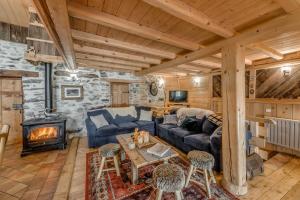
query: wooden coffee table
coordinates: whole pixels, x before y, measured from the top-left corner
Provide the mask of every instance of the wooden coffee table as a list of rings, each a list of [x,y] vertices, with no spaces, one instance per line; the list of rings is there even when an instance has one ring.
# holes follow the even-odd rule
[[[139,175],[138,174],[138,169],[144,166],[163,161],[163,162],[167,163],[170,158],[178,156],[178,153],[171,148],[168,152],[164,157],[160,157],[147,153],[147,147],[139,149],[138,147],[132,150],[129,149],[128,144],[130,140],[131,142],[131,135],[133,134],[124,134],[120,135],[117,135],[116,137],[121,147],[125,152],[131,161],[132,175],[132,184],[137,184]],[[153,142],[157,143],[161,143],[159,140],[154,137],[150,135],[150,141]]]

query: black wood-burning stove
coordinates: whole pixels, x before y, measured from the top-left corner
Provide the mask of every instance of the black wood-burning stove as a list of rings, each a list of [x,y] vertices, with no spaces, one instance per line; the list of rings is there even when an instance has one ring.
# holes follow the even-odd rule
[[[21,156],[24,156],[34,152],[50,150],[55,149],[63,149],[67,146],[66,129],[66,119],[59,117],[55,118],[54,116],[49,118],[44,118],[28,120],[23,123],[23,148]]]
[[[66,128],[66,119],[55,114],[56,113],[51,113],[53,110],[52,85],[52,63],[45,63],[45,118],[34,118],[23,122],[22,127],[23,125],[23,148],[21,156],[24,156],[34,152],[50,150],[59,148],[60,149],[64,149],[67,143]]]

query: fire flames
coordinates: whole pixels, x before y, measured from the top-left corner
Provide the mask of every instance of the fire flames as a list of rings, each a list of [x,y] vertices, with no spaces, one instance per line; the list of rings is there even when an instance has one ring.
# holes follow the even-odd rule
[[[38,127],[40,128],[35,128],[35,129],[31,131],[29,138],[30,141],[44,140],[48,139],[57,138],[58,130],[58,128],[54,127]]]

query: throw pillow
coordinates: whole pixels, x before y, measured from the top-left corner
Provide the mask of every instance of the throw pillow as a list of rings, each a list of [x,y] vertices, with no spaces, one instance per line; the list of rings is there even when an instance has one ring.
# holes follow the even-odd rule
[[[164,119],[163,124],[172,124],[176,125],[177,123],[177,118],[176,114],[172,114],[174,115],[164,115]]]
[[[181,126],[183,129],[187,129],[189,131],[197,132],[201,132],[202,130],[202,120],[200,119],[195,118],[197,117],[190,117],[186,118],[183,122]]]
[[[121,116],[117,114],[115,117],[115,119],[113,120],[115,124],[118,124],[131,122],[136,121],[136,118],[130,115],[125,116]]]
[[[90,118],[95,125],[97,129],[102,127],[105,126],[109,125],[109,124],[106,119],[105,119],[103,115],[98,115],[94,116],[90,116]]]
[[[208,120],[213,123],[217,125],[218,126],[222,126],[222,116],[216,115],[217,114],[212,114],[208,116]]]
[[[152,121],[152,111],[141,110],[140,116],[139,120],[144,121]]]

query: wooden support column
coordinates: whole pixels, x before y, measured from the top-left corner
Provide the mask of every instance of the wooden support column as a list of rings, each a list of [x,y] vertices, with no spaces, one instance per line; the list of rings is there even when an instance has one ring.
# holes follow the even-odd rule
[[[244,47],[238,44],[230,44],[222,48],[222,82],[223,90],[222,88],[223,108],[222,148],[223,164],[223,186],[231,192],[237,195],[242,195],[247,193],[246,172],[246,161],[245,138],[245,62]]]

